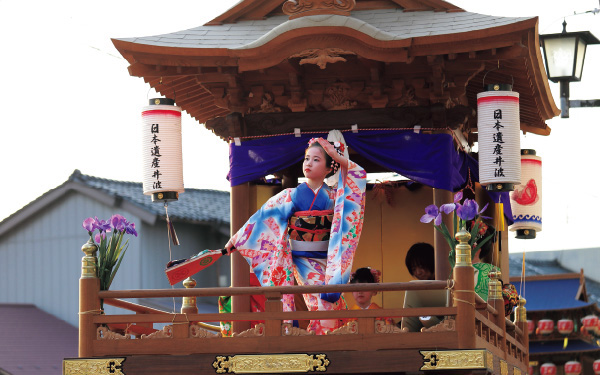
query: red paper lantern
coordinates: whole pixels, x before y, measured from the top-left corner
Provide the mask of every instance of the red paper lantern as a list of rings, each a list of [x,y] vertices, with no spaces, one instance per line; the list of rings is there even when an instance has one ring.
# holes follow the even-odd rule
[[[598,320],[594,331],[596,335],[600,335],[600,317]]]
[[[570,319],[562,319],[557,322],[557,328],[560,334],[567,335],[569,334],[573,331],[574,325],[573,321]]]
[[[582,325],[585,330],[589,332],[593,332],[598,324],[598,317],[595,315],[589,315],[582,318]]]
[[[600,375],[600,359],[593,361],[593,370],[596,375]]]
[[[533,321],[531,320],[527,320],[527,324],[528,334],[530,334],[534,333],[535,329],[535,325]]]
[[[569,361],[565,363],[564,368],[565,375],[580,375],[582,368],[581,364],[579,362],[575,361]]]
[[[529,367],[528,365],[528,375],[533,375],[534,373],[534,367],[530,365]]]
[[[557,371],[557,366],[552,363],[545,363],[541,365],[540,370],[540,374],[543,375],[556,375]]]
[[[539,321],[538,322],[538,326],[537,331],[538,329],[538,334],[551,334],[554,329],[554,320],[544,319]]]

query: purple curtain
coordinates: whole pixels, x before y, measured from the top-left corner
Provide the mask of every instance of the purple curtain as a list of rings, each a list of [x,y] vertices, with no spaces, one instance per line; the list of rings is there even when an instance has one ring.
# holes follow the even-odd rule
[[[411,131],[373,131],[363,130],[357,133],[345,132],[344,137],[349,147],[362,156],[377,164],[419,183],[432,187],[453,191],[458,191],[466,185],[470,169],[472,182],[478,181],[478,162],[470,156],[455,149],[451,134],[424,134]],[[230,170],[227,177],[232,186],[259,179],[297,163],[301,162],[307,143],[311,137],[326,137],[327,133],[305,135],[298,136],[286,135],[254,139],[242,142],[240,146],[230,143]],[[512,222],[512,216],[508,192],[504,193],[489,193],[495,202],[503,202],[506,218]]]

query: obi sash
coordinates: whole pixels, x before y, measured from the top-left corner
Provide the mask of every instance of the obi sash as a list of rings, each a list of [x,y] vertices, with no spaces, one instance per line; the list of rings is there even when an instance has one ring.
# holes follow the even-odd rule
[[[326,256],[333,216],[333,210],[313,210],[309,211],[298,211],[289,219],[288,226],[288,231],[292,252],[294,256],[322,257],[320,255]]]

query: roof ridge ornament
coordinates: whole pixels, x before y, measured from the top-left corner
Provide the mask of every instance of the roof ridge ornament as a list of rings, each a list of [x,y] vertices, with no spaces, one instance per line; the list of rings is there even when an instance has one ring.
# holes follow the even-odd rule
[[[282,7],[284,14],[289,15],[291,20],[299,17],[312,15],[333,14],[347,16],[349,16],[351,11],[353,10],[356,4],[356,0],[287,0]]]

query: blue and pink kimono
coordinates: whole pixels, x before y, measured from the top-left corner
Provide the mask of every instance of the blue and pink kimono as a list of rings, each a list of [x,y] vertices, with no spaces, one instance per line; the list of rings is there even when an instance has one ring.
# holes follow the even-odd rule
[[[339,174],[337,188],[333,189],[324,184],[315,192],[305,182],[294,189],[286,189],[271,198],[248,220],[232,238],[237,251],[245,257],[262,286],[275,286],[294,285],[294,277],[299,285],[319,285],[346,284],[349,280],[354,256],[362,229],[364,214],[366,182],[366,172],[354,162],[348,161],[348,170],[342,169]],[[315,311],[348,309],[345,303],[338,293],[303,295],[309,311]],[[344,324],[337,320],[311,321],[308,329],[322,335]],[[282,299],[284,311],[295,311],[293,295],[284,295]],[[295,225],[300,222],[308,223],[309,230],[299,229]],[[325,231],[321,225],[311,226],[316,222],[332,228]]]

